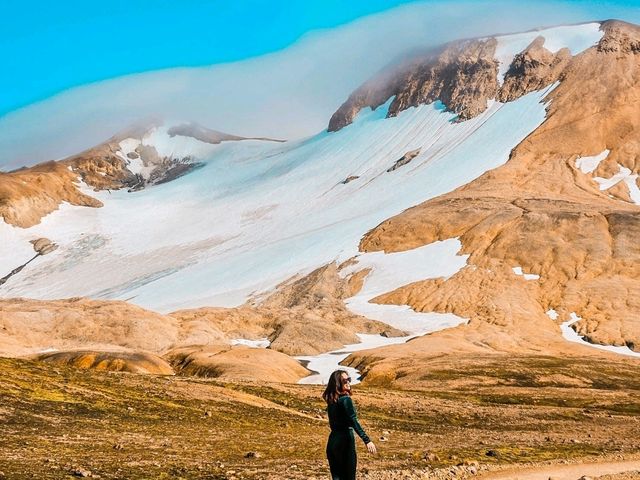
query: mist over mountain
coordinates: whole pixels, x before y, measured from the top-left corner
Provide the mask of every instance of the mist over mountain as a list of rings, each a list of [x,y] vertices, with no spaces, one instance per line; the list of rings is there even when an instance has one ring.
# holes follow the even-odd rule
[[[62,158],[97,144],[133,124],[153,118],[162,118],[177,122],[196,122],[209,127],[243,136],[294,139],[314,134],[325,128],[327,119],[356,87],[379,70],[414,49],[425,49],[454,39],[525,30],[542,26],[607,18],[618,11],[633,22],[634,10],[599,6],[595,13],[593,5],[556,2],[538,2],[527,6],[504,2],[431,2],[413,4],[368,17],[334,29],[310,33],[292,46],[280,52],[235,63],[197,68],[177,68],[122,77],[72,89],[46,100],[0,117],[0,169],[6,170],[43,161]]]

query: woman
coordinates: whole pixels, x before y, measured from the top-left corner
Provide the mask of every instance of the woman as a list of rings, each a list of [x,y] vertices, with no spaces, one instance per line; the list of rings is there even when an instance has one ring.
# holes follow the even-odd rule
[[[326,388],[322,396],[326,402],[331,431],[328,441],[326,451],[329,463],[332,480],[355,480],[357,460],[354,435],[354,430],[363,441],[370,453],[375,454],[376,448],[359,423],[354,405],[351,396],[351,379],[345,370],[336,370],[331,374]]]

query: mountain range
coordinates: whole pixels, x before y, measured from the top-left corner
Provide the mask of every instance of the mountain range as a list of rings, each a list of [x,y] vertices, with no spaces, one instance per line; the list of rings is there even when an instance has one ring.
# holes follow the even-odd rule
[[[461,40],[409,55],[379,72],[353,92],[327,122],[327,130],[306,139],[288,141],[234,136],[192,123],[171,123],[159,120],[135,126],[90,149],[67,158],[0,173],[0,268],[8,273],[33,258],[33,241],[45,237],[59,248],[38,257],[0,286],[0,355],[21,356],[91,368],[297,382],[322,382],[340,360],[370,384],[420,384],[425,362],[442,355],[458,356],[527,354],[569,356],[640,355],[639,212],[640,26],[609,20],[512,34]]]

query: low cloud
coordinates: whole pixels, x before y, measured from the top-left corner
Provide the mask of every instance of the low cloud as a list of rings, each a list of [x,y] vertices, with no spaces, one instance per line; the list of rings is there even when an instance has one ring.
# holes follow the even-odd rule
[[[125,127],[150,117],[197,122],[209,127],[238,135],[295,138],[311,135],[326,128],[330,116],[356,87],[387,64],[411,49],[433,46],[454,39],[520,31],[537,27],[617,17],[638,22],[638,14],[612,3],[544,2],[520,6],[507,2],[457,1],[417,3],[365,18],[338,28],[310,33],[286,50],[245,61],[202,68],[177,68],[121,77],[72,89],[49,99],[0,117],[0,168],[5,170],[70,155],[104,140]]]

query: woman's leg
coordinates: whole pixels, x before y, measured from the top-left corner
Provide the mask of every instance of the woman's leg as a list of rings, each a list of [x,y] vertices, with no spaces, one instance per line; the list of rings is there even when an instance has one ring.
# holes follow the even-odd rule
[[[353,437],[346,433],[340,433],[332,432],[329,437],[326,451],[330,469],[332,480],[355,480],[355,466],[352,459],[352,449]],[[355,453],[355,445],[353,445],[353,450]]]
[[[356,480],[357,458],[355,441],[353,431],[351,431],[349,436],[348,443],[345,449],[346,454],[345,457],[345,480]]]

